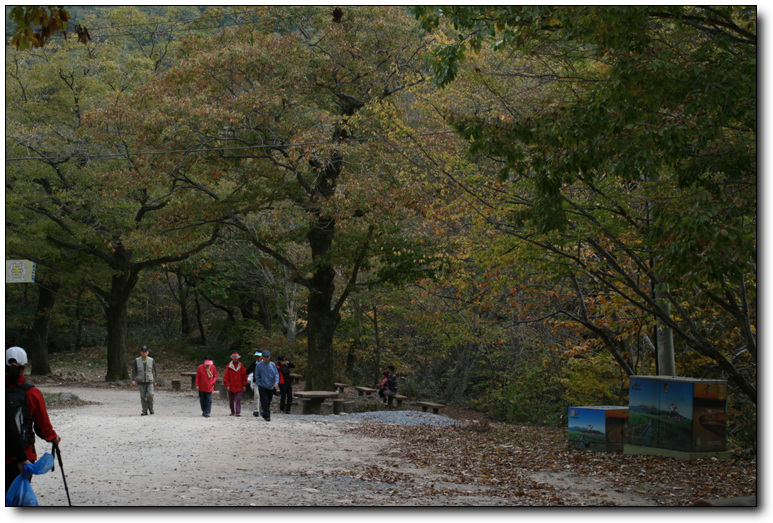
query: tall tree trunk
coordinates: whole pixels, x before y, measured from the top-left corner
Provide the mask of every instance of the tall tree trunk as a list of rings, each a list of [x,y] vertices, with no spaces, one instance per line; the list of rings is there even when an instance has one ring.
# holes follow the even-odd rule
[[[107,366],[106,381],[116,381],[128,379],[129,375],[126,360],[126,343],[128,324],[127,313],[130,296],[138,280],[138,275],[136,271],[128,270],[113,277],[108,301],[106,305],[107,329]]]
[[[181,316],[180,323],[181,335],[186,338],[193,330],[193,325],[189,318],[187,301],[188,293],[185,289],[186,284],[184,278],[177,272],[175,272],[178,286],[178,300]]]
[[[308,306],[308,363],[306,383],[307,390],[334,390],[335,378],[333,344],[335,331],[340,321],[340,314],[334,309],[335,277],[335,269],[324,261],[318,266],[311,279],[309,287]],[[315,226],[307,235],[314,260],[323,260],[332,246],[335,228],[334,222],[332,218],[318,216]]]
[[[362,315],[363,317],[362,309],[357,300],[354,300],[353,305],[356,323],[356,335],[354,340],[349,345],[346,358],[345,371],[346,378],[353,378],[357,352],[361,352],[364,347],[363,338]]]
[[[51,373],[51,370],[48,357],[48,338],[51,315],[56,299],[56,291],[59,287],[59,284],[53,283],[46,283],[46,286],[38,285],[39,295],[36,313],[30,335],[29,357],[31,365],[31,375],[46,375]]]
[[[381,348],[377,308],[376,306],[373,306],[373,319],[375,342],[375,368],[374,383],[377,383],[381,378],[381,372],[382,368],[381,363]]]
[[[334,367],[333,340],[336,328],[341,319],[338,313],[332,309],[335,272],[332,267],[325,267],[317,270],[313,278],[314,282],[310,291],[308,301],[308,363],[306,385],[308,390],[334,390],[335,377]]]
[[[207,344],[206,336],[202,318],[200,302],[198,293],[194,293],[194,297],[196,310],[196,317],[197,323],[201,338],[202,345],[206,346]]]
[[[106,381],[117,381],[129,378],[126,362],[127,309],[127,302],[123,301],[108,305],[106,310],[107,324],[107,366]]]
[[[470,375],[477,361],[478,349],[473,343],[469,342],[464,346],[459,348],[457,352],[457,360],[446,387],[444,397],[446,401],[452,402],[459,402],[462,398],[469,382]]]
[[[81,302],[84,292],[82,289],[77,292],[77,300],[75,309],[76,327],[76,334],[75,349],[81,349],[83,346],[83,335],[85,319],[84,315],[82,312],[83,308]]]

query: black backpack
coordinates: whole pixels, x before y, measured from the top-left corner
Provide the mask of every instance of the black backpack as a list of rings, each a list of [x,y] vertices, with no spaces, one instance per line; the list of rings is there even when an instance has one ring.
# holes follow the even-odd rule
[[[12,414],[23,443],[27,447],[34,444],[35,440],[35,434],[33,430],[33,421],[30,414],[27,402],[27,391],[34,386],[29,383],[24,383],[16,387],[12,387],[6,386],[6,397]]]

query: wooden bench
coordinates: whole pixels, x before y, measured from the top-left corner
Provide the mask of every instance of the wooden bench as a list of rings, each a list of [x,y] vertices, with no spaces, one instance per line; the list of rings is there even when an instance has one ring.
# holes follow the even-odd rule
[[[397,408],[401,408],[402,407],[402,403],[403,401],[409,399],[406,396],[398,394],[393,394],[395,395],[391,395],[387,396],[387,402],[390,407],[393,403],[393,399],[396,400],[397,404]]]
[[[422,408],[423,412],[427,412],[427,408],[431,408],[433,413],[438,414],[440,409],[446,406],[444,405],[431,402],[419,401],[415,403]]]
[[[367,387],[358,386],[354,387],[358,392],[359,397],[360,396],[367,395],[373,395],[371,394],[376,393],[379,391],[376,389],[371,388]]]

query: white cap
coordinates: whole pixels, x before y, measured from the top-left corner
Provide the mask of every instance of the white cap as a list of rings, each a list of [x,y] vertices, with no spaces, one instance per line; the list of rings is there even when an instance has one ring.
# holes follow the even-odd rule
[[[28,362],[27,355],[26,351],[20,347],[16,346],[6,349],[6,365],[9,365],[9,360],[14,359],[18,365],[22,366],[26,366]]]

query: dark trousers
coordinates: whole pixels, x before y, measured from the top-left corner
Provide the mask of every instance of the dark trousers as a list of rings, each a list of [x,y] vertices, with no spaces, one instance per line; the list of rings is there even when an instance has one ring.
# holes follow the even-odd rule
[[[280,393],[280,397],[279,410],[282,412],[289,413],[291,409],[291,405],[293,400],[293,395],[292,384],[289,383],[279,384]]]
[[[274,389],[266,388],[259,386],[258,388],[261,407],[262,415],[266,420],[270,420],[270,404],[272,400],[274,393]]]
[[[199,398],[202,412],[202,416],[209,417],[211,412],[212,398],[212,392],[203,392],[199,391]]]
[[[396,394],[396,392],[391,390],[387,388],[382,388],[378,391],[378,396],[386,403],[387,401],[387,397]]]

